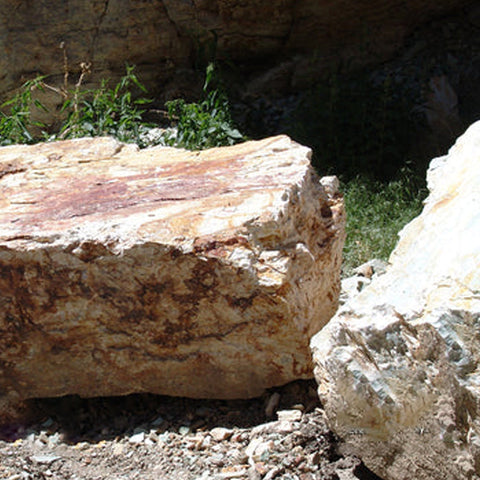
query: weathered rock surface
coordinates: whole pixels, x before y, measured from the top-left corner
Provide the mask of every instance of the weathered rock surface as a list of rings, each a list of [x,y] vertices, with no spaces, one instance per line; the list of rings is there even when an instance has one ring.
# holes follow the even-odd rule
[[[28,398],[66,395],[97,396],[146,392],[193,397],[238,398],[256,396],[267,387],[313,376],[308,339],[330,319],[336,309],[340,286],[339,275],[344,232],[343,202],[333,178],[325,177],[321,183],[309,164],[310,150],[295,143],[285,136],[195,153],[161,146],[143,150],[107,138],[83,139],[30,146],[1,147],[0,151],[0,396],[5,403]]]
[[[16,2],[1,0],[0,5],[0,69],[0,96],[19,86],[20,78],[30,78],[35,74],[58,75],[58,84],[63,82],[63,55],[59,48],[61,41],[66,44],[71,65],[77,68],[80,62],[93,62],[93,82],[123,74],[125,62],[137,65],[142,78],[151,91],[166,88],[170,96],[185,95],[195,68],[214,58],[235,62],[243,71],[246,63],[274,67],[267,73],[254,78],[251,87],[252,93],[265,89],[284,90],[292,87],[301,88],[329,64],[337,65],[340,61],[361,63],[369,59],[382,60],[400,46],[405,36],[421,23],[472,2],[467,0],[396,0],[361,2],[354,0],[337,1],[299,0],[285,0],[233,2],[229,0],[173,1],[80,0],[40,2]],[[185,69],[191,73],[185,76]]]
[[[330,322],[312,341],[316,378],[319,383],[319,393],[332,427],[345,441],[348,449],[357,453],[372,470],[386,480],[413,478],[419,480],[480,478],[480,215],[480,123],[476,123],[459,139],[447,156],[433,160],[428,173],[429,195],[423,213],[401,231],[400,241],[390,259],[391,265],[385,274],[376,278],[357,296],[344,305]]]

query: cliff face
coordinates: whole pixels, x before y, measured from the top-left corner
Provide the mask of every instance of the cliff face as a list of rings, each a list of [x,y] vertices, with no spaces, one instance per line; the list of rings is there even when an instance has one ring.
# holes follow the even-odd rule
[[[58,83],[63,77],[63,55],[58,45],[65,42],[71,67],[77,69],[81,61],[91,62],[93,67],[92,83],[102,78],[114,78],[123,73],[125,61],[137,65],[142,78],[148,87],[156,93],[160,90],[169,91],[170,97],[181,93],[185,73],[214,58],[229,60],[241,68],[242,64],[261,65],[257,70],[262,73],[282,63],[282,82],[274,84],[274,88],[298,88],[329,64],[341,62],[364,62],[368,59],[380,60],[392,53],[415,26],[433,17],[470,3],[466,0],[272,0],[268,2],[257,0],[201,0],[185,1],[163,0],[140,0],[133,2],[122,0],[77,0],[40,2],[0,0],[0,96],[18,86],[21,81],[39,74],[57,75]],[[258,82],[251,83],[253,90],[265,88],[270,81]]]

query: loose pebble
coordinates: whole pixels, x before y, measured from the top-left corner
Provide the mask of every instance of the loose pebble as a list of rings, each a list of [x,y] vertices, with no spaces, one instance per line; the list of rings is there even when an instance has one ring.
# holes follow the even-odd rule
[[[265,408],[265,414],[267,418],[268,418],[272,417],[279,404],[281,397],[281,396],[278,392],[274,392],[269,398]]]
[[[177,417],[167,412],[139,415],[137,420],[133,414],[122,414],[123,421],[112,417],[102,424],[98,419],[100,410],[95,406],[90,428],[87,416],[78,421],[78,428],[65,428],[56,418],[48,430],[42,425],[23,430],[23,438],[9,443],[0,441],[0,479],[31,480],[38,478],[57,480],[153,480],[169,478],[180,478],[186,480],[293,480],[311,472],[319,477],[329,457],[331,440],[321,411],[303,412],[301,407],[311,395],[306,387],[302,397],[288,403],[284,399],[294,396],[295,391],[276,396],[292,408],[279,409],[275,407],[279,420],[262,423],[254,422],[249,419],[264,419],[265,399],[252,400],[253,408],[248,408],[249,403],[237,404],[231,409],[226,402],[219,402],[216,409],[207,406],[183,411],[179,405]],[[204,426],[194,429],[200,419]],[[3,471],[5,460],[9,466]]]
[[[47,455],[34,455],[30,457],[32,461],[33,461],[40,464],[50,464],[55,461],[61,458],[60,456],[56,455],[51,455],[45,454]]]
[[[178,430],[179,434],[183,436],[188,435],[190,432],[191,434],[191,428],[188,426],[180,426]]]
[[[139,432],[133,435],[129,438],[129,443],[134,444],[139,444],[144,442],[145,438],[145,432],[141,431],[143,432]]]
[[[211,429],[210,434],[215,441],[220,442],[228,439],[232,436],[233,432],[233,430],[225,428],[219,427],[218,427]]]
[[[302,417],[302,410],[293,409],[291,410],[285,410],[279,411],[277,412],[278,420],[281,421],[289,421],[293,422],[300,421]]]

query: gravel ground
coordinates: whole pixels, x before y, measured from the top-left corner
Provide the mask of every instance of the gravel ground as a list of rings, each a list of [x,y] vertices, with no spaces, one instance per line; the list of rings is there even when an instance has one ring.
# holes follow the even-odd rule
[[[21,424],[3,426],[0,432],[0,479],[17,480],[29,479],[142,480],[183,479],[312,480],[372,480],[377,478],[356,457],[346,457],[339,454],[339,443],[326,425],[321,407],[318,401],[314,381],[298,381],[281,388],[272,389],[260,398],[243,401],[224,401],[196,400],[148,395],[133,395],[126,397],[86,399],[75,397],[31,401],[29,418]]]

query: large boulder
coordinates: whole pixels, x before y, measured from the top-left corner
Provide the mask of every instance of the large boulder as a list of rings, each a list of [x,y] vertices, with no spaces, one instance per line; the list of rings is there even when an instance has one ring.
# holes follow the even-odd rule
[[[386,0],[364,1],[274,0],[267,2],[256,0],[241,1],[219,0],[177,1],[77,0],[52,0],[48,2],[16,2],[0,0],[0,12],[3,20],[0,25],[0,96],[18,87],[22,79],[28,79],[36,74],[57,75],[52,81],[63,84],[63,53],[58,46],[65,42],[71,67],[78,71],[79,62],[91,62],[93,67],[92,81],[98,84],[101,78],[117,77],[123,73],[125,62],[137,65],[142,78],[151,91],[166,87],[170,96],[190,94],[190,81],[198,67],[214,59],[227,61],[241,71],[250,73],[254,66],[262,65],[259,70],[273,69],[266,79],[261,74],[252,84],[252,91],[264,88],[277,89],[301,88],[319,72],[325,72],[325,65],[364,63],[368,59],[382,60],[400,46],[406,35],[421,23],[472,2],[468,0]]]
[[[319,394],[332,427],[345,441],[345,448],[358,454],[370,469],[386,480],[402,480],[408,478],[419,480],[447,480],[480,478],[480,150],[480,122],[468,129],[446,156],[433,160],[428,171],[429,195],[422,214],[402,230],[399,243],[390,259],[391,267],[339,310],[335,317],[312,341],[316,378],[319,384]]]
[[[100,396],[145,392],[203,398],[242,398],[256,396],[266,388],[313,375],[309,339],[331,318],[337,306],[344,227],[343,202],[334,178],[325,177],[323,187],[310,165],[310,150],[281,136],[197,153],[162,146],[140,150],[136,146],[122,144],[110,138],[83,139],[30,146],[16,146],[0,148],[0,400],[5,406],[29,398],[67,395]]]

